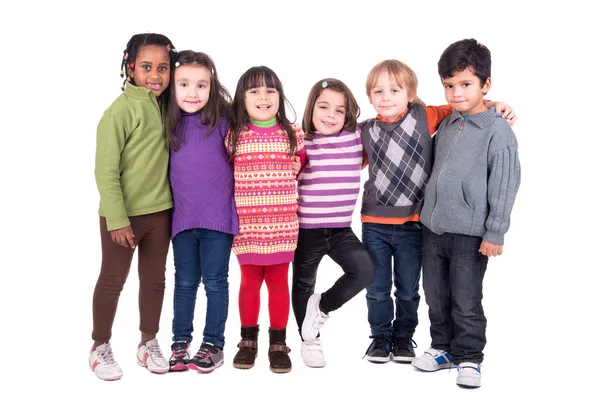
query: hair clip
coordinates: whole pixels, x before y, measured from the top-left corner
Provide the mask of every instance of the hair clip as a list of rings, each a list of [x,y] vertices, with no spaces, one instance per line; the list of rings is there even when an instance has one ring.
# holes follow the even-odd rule
[[[123,90],[125,89],[125,85],[124,83],[121,87],[122,91]]]
[[[133,69],[135,67],[135,63],[133,62],[129,64],[129,67]]]
[[[128,53],[125,53],[124,56],[124,60],[127,60],[128,56]]]
[[[175,66],[176,68],[180,66],[181,65],[180,62],[176,61],[178,62],[175,62]]]
[[[328,86],[328,85],[327,81],[323,81],[322,83],[322,87],[325,88],[329,87]]]
[[[170,52],[171,50],[172,49],[170,44],[167,44],[166,47],[167,52]]]

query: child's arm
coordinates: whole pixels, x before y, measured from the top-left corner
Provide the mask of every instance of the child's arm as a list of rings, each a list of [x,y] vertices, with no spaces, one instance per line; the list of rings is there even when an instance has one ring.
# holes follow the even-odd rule
[[[120,179],[120,168],[121,154],[128,136],[124,123],[119,116],[112,114],[105,114],[99,122],[97,130],[95,165],[95,178],[101,201],[101,207],[107,223],[107,228],[111,233],[112,240],[121,245],[135,247],[134,237],[124,204],[123,196]]]
[[[485,223],[486,231],[479,251],[486,256],[502,255],[504,236],[510,225],[510,215],[520,183],[520,164],[518,156],[517,142],[513,132],[506,124],[498,124],[493,128],[497,130],[492,138],[488,158],[488,167],[489,173],[487,194],[489,206],[489,213]]]

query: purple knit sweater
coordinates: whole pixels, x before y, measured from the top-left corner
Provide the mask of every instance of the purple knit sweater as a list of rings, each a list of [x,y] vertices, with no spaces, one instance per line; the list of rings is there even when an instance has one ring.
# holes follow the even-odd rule
[[[180,147],[177,151],[171,150],[170,155],[170,181],[174,202],[172,226],[172,237],[182,231],[195,228],[202,228],[238,235],[238,222],[233,193],[233,170],[223,143],[228,130],[228,123],[223,118],[216,129],[208,137],[206,133],[210,130],[207,125],[200,123],[200,113],[192,114],[182,113],[182,119],[177,131],[182,139]]]

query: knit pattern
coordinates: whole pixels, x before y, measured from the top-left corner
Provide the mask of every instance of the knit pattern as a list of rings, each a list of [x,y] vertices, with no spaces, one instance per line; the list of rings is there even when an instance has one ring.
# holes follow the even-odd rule
[[[234,196],[239,222],[239,233],[233,243],[233,250],[241,265],[273,265],[292,261],[297,242],[298,229],[296,179],[292,169],[294,157],[288,154],[289,144],[286,132],[277,125],[270,128],[260,128],[250,124],[239,135],[236,154],[234,158]],[[299,125],[293,124],[297,139],[296,154],[304,151],[303,133]],[[226,137],[225,144],[229,143]]]
[[[184,230],[196,228],[209,229],[236,235],[238,231],[238,224],[233,195],[233,169],[223,141],[228,129],[228,124],[226,120],[222,119],[216,129],[209,134],[210,127],[200,122],[201,113],[191,114],[184,113],[177,130],[182,140],[179,150],[171,150],[170,159],[170,181],[174,202],[172,229],[172,237]]]
[[[326,135],[316,132],[312,139],[305,139],[305,144],[307,163],[298,179],[299,213],[300,228],[304,229],[325,228],[337,228],[350,227],[353,213],[360,188],[360,176],[363,159],[363,148],[360,130],[354,132],[343,131],[335,135]]]

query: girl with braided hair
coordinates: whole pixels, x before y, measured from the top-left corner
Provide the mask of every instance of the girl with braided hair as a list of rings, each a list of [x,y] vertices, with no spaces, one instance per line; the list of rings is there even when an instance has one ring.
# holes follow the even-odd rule
[[[122,88],[123,92],[105,111],[98,125],[95,165],[95,178],[100,197],[99,213],[102,254],[102,263],[93,298],[93,344],[89,358],[89,366],[101,380],[114,380],[122,378],[122,370],[114,358],[110,342],[119,296],[128,275],[134,251],[138,247],[139,302],[141,339],[137,351],[137,363],[155,374],[169,371],[169,363],[164,357],[156,339],[162,307],[165,285],[165,265],[170,242],[172,197],[168,179],[169,153],[164,121],[169,98],[170,73],[175,63],[175,48],[170,39],[161,34],[145,33],[132,36],[123,52],[121,77],[125,79]]]

